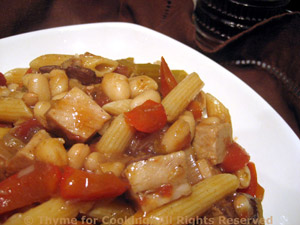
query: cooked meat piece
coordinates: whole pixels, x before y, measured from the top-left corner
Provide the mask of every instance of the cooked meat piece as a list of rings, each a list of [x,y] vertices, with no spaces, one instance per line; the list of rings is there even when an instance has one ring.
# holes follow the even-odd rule
[[[129,180],[131,187],[131,194],[143,211],[150,211],[160,206],[179,198],[191,194],[191,187],[187,180],[187,169],[185,153],[181,151],[165,155],[157,156],[130,164],[125,170],[125,177]]]
[[[85,93],[77,87],[75,87],[66,94],[64,98],[57,100],[48,112],[47,111],[46,117],[50,126],[54,130],[60,130],[69,138],[67,139],[80,142],[84,142],[91,137],[95,132],[101,128],[106,121],[110,119],[110,115],[103,110],[100,106]]]
[[[35,159],[34,154],[34,150],[42,140],[52,137],[44,130],[40,130],[31,138],[29,142],[12,157],[9,161],[7,165],[6,171],[8,175],[9,175],[13,174],[30,165],[34,163]]]
[[[198,159],[203,159],[203,158],[207,159],[214,165],[221,163],[225,157],[227,144],[232,142],[232,129],[230,123],[225,123],[209,125],[200,124],[197,125],[196,130],[195,137],[192,144],[195,150]]]

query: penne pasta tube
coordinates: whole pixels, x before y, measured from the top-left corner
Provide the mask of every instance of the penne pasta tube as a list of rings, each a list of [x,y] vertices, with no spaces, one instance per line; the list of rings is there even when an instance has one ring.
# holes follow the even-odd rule
[[[174,224],[183,225],[190,219],[199,216],[209,209],[213,204],[222,199],[229,194],[234,192],[239,186],[239,182],[236,176],[229,174],[219,174],[198,183],[192,186],[192,194],[186,197],[179,199],[159,208],[154,210],[150,212],[145,216],[140,212],[139,212],[127,219],[123,225],[143,224],[156,225]]]
[[[47,55],[43,55],[36,58],[30,62],[30,66],[32,69],[39,70],[40,67],[51,65],[60,65],[65,61],[73,57],[72,55],[56,54],[45,54]]]
[[[118,62],[117,61],[106,58],[99,56],[94,55],[90,53],[86,53],[79,56],[79,57],[81,60],[83,67],[93,70],[96,74],[97,77],[102,77],[105,73],[109,73],[114,71],[117,67],[118,66]]]
[[[116,221],[123,221],[134,214],[134,211],[131,205],[120,199],[116,199],[110,202],[100,201],[95,204],[93,208],[87,215],[93,218],[97,218],[98,221],[102,221],[102,224],[112,224],[116,225],[121,224]]]
[[[9,97],[0,97],[0,118],[1,122],[15,122],[20,119],[28,119],[32,117],[32,113],[30,109],[31,108],[28,108],[22,99],[15,98]]]
[[[26,225],[31,224],[29,225],[52,224],[71,224],[71,222],[76,220],[76,217],[82,206],[83,208],[85,204],[89,204],[89,202],[85,203],[73,202],[75,203],[67,202],[60,198],[53,198],[29,210],[24,213],[15,214],[8,219],[3,225],[16,225],[14,224],[22,225]]]
[[[8,85],[9,84],[15,83],[21,85],[23,84],[22,78],[25,74],[27,72],[28,68],[15,68],[17,69],[13,69],[9,71],[4,74],[5,77]]]
[[[96,145],[96,148],[98,152],[102,153],[106,156],[110,158],[111,157],[117,156],[122,154],[128,145],[134,134],[134,128],[127,124],[124,118],[123,114],[121,114],[115,118],[112,122],[109,127]]]
[[[162,105],[164,106],[167,116],[168,122],[173,122],[185,109],[191,101],[192,100],[198,95],[204,85],[204,83],[200,78],[197,73],[191,73],[176,86],[162,101]]]

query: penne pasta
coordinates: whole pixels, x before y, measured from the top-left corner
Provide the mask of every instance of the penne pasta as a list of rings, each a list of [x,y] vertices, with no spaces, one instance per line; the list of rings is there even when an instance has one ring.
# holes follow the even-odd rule
[[[15,83],[21,85],[23,84],[22,79],[26,72],[27,72],[28,68],[15,68],[17,69],[13,69],[9,71],[4,74],[5,77],[8,85],[9,84]]]
[[[30,62],[30,67],[35,70],[39,70],[40,67],[51,65],[60,65],[67,60],[73,57],[72,55],[56,54],[45,54],[47,55],[43,55],[36,58]]]
[[[29,210],[24,213],[15,214],[6,221],[3,225],[13,225],[17,224],[20,225],[26,225],[30,224],[31,225],[50,224],[54,225],[55,224],[67,224],[72,222],[76,220],[76,216],[82,206],[90,202],[85,203],[79,202],[67,202],[60,198],[52,198],[44,203]]]
[[[127,218],[133,215],[134,211],[131,205],[122,200],[118,199],[117,199],[110,202],[101,201],[95,204],[93,208],[89,213],[88,211],[88,216],[90,216],[97,219],[98,221],[102,221],[102,224],[113,224],[117,225],[122,223],[117,223],[117,221],[125,221],[125,218]],[[113,222],[116,221],[116,223]]]
[[[0,121],[3,122],[15,122],[21,119],[28,119],[32,117],[32,112],[30,108],[26,106],[26,105],[22,99],[15,98],[11,97],[0,97]]]
[[[123,114],[121,114],[115,118],[112,122],[109,127],[96,145],[96,148],[98,152],[102,153],[106,156],[110,158],[110,157],[119,156],[124,153],[124,149],[125,150],[134,134],[134,128],[127,124],[124,118]]]
[[[183,225],[190,219],[199,216],[211,207],[215,203],[223,198],[229,194],[234,192],[239,186],[239,182],[236,176],[229,174],[220,174],[212,177],[196,184],[192,188],[192,194],[188,196],[175,201],[150,212],[145,216],[138,212],[138,213],[127,219],[123,225],[145,224],[156,225],[174,224]]]
[[[96,74],[96,76],[101,77],[105,74],[108,73],[112,72],[117,68],[118,64],[118,62],[114,60],[109,59],[99,56],[94,55],[89,53],[85,53],[85,54],[79,56],[80,60],[81,59],[83,67],[93,70]]]
[[[167,116],[168,120],[168,122],[172,122],[184,111],[187,106],[199,93],[204,85],[203,81],[200,78],[197,73],[193,73],[189,75],[176,86],[162,101],[162,105],[164,106]]]

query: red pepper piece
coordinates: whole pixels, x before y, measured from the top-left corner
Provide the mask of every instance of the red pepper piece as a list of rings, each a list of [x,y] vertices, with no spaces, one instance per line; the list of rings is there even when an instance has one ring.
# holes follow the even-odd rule
[[[66,199],[87,200],[93,200],[107,198],[111,198],[116,197],[124,193],[128,188],[128,184],[117,177],[113,174],[108,173],[102,174],[96,174],[76,169],[70,167],[66,167],[64,171],[60,187],[60,193],[62,197]]]
[[[167,122],[167,117],[164,109],[161,103],[158,103],[151,100],[147,100],[147,101],[131,110],[131,111],[124,113],[126,122],[137,129],[139,131],[147,133],[151,133],[159,130],[164,127]]]

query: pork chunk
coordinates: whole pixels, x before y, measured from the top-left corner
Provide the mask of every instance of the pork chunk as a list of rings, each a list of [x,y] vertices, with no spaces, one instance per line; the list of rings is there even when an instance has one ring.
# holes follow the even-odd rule
[[[232,143],[232,129],[230,123],[222,123],[218,124],[206,125],[200,123],[197,125],[196,130],[195,137],[192,144],[195,150],[198,159],[207,159],[214,165],[221,163],[225,157],[227,144]]]
[[[177,152],[166,155],[157,156],[130,164],[125,170],[125,177],[129,180],[131,187],[131,194],[143,211],[148,212],[160,206],[179,198],[191,194],[191,187],[187,180],[187,167],[185,153],[182,151]]]
[[[80,142],[84,142],[93,135],[96,131],[100,129],[106,121],[110,119],[110,115],[103,110],[100,106],[85,93],[77,87],[75,87],[66,94],[64,98],[57,100],[50,110],[47,112],[46,117],[52,129],[61,131],[67,136],[69,140],[74,140]]]
[[[23,169],[34,163],[35,160],[34,151],[40,142],[45,139],[51,138],[51,137],[45,130],[41,130],[34,134],[34,135],[26,145],[21,149],[8,161],[6,173],[10,175],[16,173],[22,169]]]

